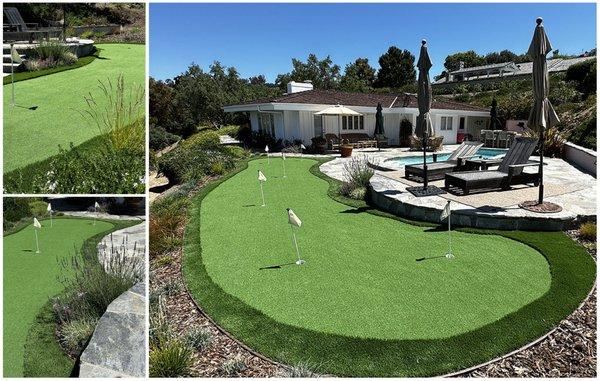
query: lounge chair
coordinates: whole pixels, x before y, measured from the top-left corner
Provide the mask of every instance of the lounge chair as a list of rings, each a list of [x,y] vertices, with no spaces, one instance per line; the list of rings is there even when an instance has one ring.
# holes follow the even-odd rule
[[[505,190],[509,189],[511,185],[533,183],[536,187],[539,182],[539,173],[526,173],[523,171],[525,167],[534,166],[538,167],[540,162],[530,162],[529,158],[537,146],[538,140],[534,138],[528,138],[520,137],[515,140],[499,166],[497,170],[470,171],[445,174],[445,189],[449,191],[452,186],[461,189],[463,195],[468,195],[472,190],[479,189],[496,189],[500,188]]]
[[[40,27],[38,23],[26,23],[17,8],[13,7],[5,7],[3,10],[4,17],[3,18],[3,38],[5,42],[10,41],[27,40],[32,44],[39,36],[44,37],[48,40],[52,37],[60,36],[62,33],[62,28],[52,27]]]
[[[446,173],[456,171],[463,167],[466,159],[473,157],[478,150],[484,145],[480,142],[464,141],[450,156],[445,162],[436,162],[427,164],[427,174],[428,180],[436,180],[443,179]],[[424,171],[423,164],[417,164],[415,165],[409,165],[405,166],[405,177],[408,179],[413,179],[417,181],[424,181]]]

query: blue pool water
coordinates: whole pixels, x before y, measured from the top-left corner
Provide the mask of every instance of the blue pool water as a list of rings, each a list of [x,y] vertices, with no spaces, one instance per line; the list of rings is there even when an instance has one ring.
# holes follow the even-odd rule
[[[419,164],[423,162],[423,158],[422,154],[418,155],[392,158],[385,161],[385,163],[391,166],[398,167],[402,167],[406,165]],[[476,155],[480,155],[481,157],[486,159],[505,154],[507,151],[506,149],[488,148],[481,148],[477,151]],[[444,154],[439,154],[437,161],[439,162],[447,160],[451,153],[446,153]],[[433,162],[433,157],[431,153],[427,153],[427,162]]]

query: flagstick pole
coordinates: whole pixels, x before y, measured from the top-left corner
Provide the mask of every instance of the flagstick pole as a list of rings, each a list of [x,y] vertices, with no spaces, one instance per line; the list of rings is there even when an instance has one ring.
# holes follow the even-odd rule
[[[10,45],[11,65],[11,83],[12,91],[11,106],[15,107],[15,98],[14,79],[14,67],[13,52],[13,48],[14,44],[11,43]]]
[[[452,249],[451,230],[451,216],[450,201],[448,201],[448,206],[449,210],[448,217],[448,236],[449,250],[446,256],[449,259],[455,258],[454,257],[452,253]]]
[[[264,197],[263,186],[262,181],[259,181],[260,185],[262,200],[263,203],[262,204],[263,208],[265,205],[265,201]]]
[[[295,232],[292,225],[290,223],[290,227],[292,231],[294,244],[297,254],[297,259],[296,264],[299,265],[303,264],[305,262],[301,259],[300,255],[296,237]]]
[[[50,211],[50,216],[51,224],[51,228],[53,226],[52,211]]]
[[[93,222],[94,227],[96,223],[97,213],[97,207],[94,208],[95,212]]]
[[[40,253],[39,246],[38,236],[37,232],[37,228],[34,228],[36,243],[36,254],[39,254]]]
[[[268,164],[270,165],[270,156],[268,152],[267,153]]]
[[[286,178],[286,171],[285,164],[285,160],[286,159],[282,158],[283,166],[283,177]]]

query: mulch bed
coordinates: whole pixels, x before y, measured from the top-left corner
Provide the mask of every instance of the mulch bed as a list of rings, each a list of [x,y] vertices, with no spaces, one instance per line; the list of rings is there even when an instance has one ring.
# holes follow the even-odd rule
[[[499,361],[460,375],[459,377],[596,377],[597,356],[596,347],[596,291],[594,291],[584,304],[560,324],[557,330],[540,342],[520,352]],[[199,311],[183,286],[180,291],[167,297],[166,304],[169,321],[174,330],[182,334],[191,328],[205,327],[213,333],[214,341],[209,347],[200,352],[195,350],[191,376],[196,377],[270,377],[282,375],[283,368],[254,355],[235,341],[216,328],[214,324]],[[182,249],[169,254],[175,260],[170,264],[154,269],[150,287],[153,289],[174,281],[184,285],[181,272]],[[220,367],[225,361],[239,355],[245,359],[246,369],[234,375],[226,375]],[[593,257],[596,258],[595,245],[580,241],[575,230],[566,233],[585,246]]]

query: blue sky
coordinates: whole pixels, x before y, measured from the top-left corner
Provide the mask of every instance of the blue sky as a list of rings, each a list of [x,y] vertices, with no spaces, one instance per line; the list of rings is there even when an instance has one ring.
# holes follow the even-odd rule
[[[330,55],[334,62],[342,67],[360,57],[368,58],[372,66],[378,68],[377,59],[391,45],[410,50],[417,56],[421,38],[427,38],[433,64],[432,76],[441,73],[446,55],[457,51],[474,50],[480,54],[508,49],[520,54],[527,50],[534,29],[536,16],[542,16],[553,47],[566,54],[579,54],[596,46],[596,4],[588,4],[359,4],[164,4],[150,3],[150,75],[158,79],[170,78],[183,72],[192,61],[206,69],[215,59],[227,66],[235,66],[242,77],[263,74],[272,82],[279,73],[291,72],[291,58],[300,58],[305,60],[309,53],[315,53],[320,58]]]

